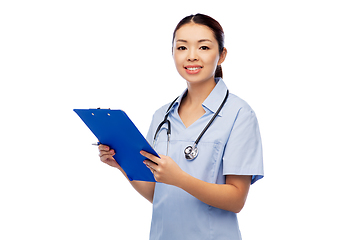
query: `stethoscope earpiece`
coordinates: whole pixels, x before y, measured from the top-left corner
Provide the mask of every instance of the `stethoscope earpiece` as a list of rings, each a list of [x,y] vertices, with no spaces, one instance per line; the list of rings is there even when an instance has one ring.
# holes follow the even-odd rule
[[[184,152],[185,154],[185,158],[188,160],[193,160],[197,157],[198,153],[198,147],[197,149],[196,145],[192,146],[189,146],[185,148]]]

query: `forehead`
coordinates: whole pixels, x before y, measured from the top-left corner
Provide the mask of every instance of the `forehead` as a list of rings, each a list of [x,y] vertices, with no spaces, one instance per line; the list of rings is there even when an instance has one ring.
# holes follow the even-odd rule
[[[197,24],[193,23],[189,23],[184,25],[176,31],[174,40],[175,42],[179,39],[185,40],[189,42],[196,42],[202,39],[208,39],[212,41],[213,42],[217,41],[216,40],[212,31],[210,28],[204,25]]]

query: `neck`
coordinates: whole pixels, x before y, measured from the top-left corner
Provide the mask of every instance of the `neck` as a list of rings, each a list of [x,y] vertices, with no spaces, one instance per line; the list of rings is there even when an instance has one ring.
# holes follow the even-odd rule
[[[214,78],[212,78],[204,82],[197,83],[193,83],[187,82],[188,90],[186,98],[186,100],[190,105],[197,106],[202,105],[202,104],[209,95],[216,85]]]

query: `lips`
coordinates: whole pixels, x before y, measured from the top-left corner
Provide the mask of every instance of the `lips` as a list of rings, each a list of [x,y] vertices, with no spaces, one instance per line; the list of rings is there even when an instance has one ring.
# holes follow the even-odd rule
[[[184,67],[187,73],[190,74],[195,74],[199,73],[202,68],[202,66],[198,65],[188,65]]]

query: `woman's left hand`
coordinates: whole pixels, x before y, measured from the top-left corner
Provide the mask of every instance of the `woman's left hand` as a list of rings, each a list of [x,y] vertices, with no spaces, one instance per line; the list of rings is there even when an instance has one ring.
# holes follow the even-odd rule
[[[143,151],[139,152],[146,158],[151,160],[152,161],[146,160],[145,159],[144,163],[152,172],[156,181],[171,185],[173,185],[177,186],[180,180],[181,180],[181,176],[184,172],[182,170],[173,159],[168,156],[162,155],[158,155],[161,157],[159,158],[147,152]]]

